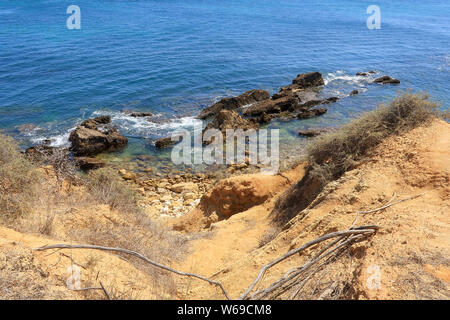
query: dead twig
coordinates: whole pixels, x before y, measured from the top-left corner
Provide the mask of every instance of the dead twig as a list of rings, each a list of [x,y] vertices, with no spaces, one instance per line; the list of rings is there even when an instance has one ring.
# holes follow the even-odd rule
[[[230,298],[223,286],[220,282],[212,280],[197,274],[182,272],[166,266],[151,260],[146,257],[138,252],[122,248],[108,247],[93,245],[79,245],[57,244],[35,248],[32,250],[41,251],[51,249],[59,249],[57,248],[66,249],[85,249],[100,250],[114,252],[119,252],[128,254],[136,257],[154,266],[167,271],[177,274],[181,276],[193,277],[198,279],[215,285],[219,287],[227,299],[230,300]]]
[[[358,220],[360,214],[367,214],[372,213],[383,210],[387,208],[397,204],[403,202],[414,199],[421,196],[425,194],[426,192],[419,194],[403,199],[396,201],[391,203],[391,202],[395,196],[395,193],[393,196],[386,204],[381,207],[366,211],[358,211],[356,216],[354,220],[350,229],[355,225]]]
[[[109,300],[111,300],[111,296],[110,295],[107,291],[102,283],[103,282],[99,282],[99,283],[101,287],[101,288],[108,299]]]

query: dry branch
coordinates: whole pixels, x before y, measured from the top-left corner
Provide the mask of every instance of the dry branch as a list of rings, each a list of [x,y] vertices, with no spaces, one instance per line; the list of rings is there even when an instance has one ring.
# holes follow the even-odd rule
[[[197,274],[182,272],[166,266],[151,260],[139,253],[138,252],[122,248],[108,247],[93,245],[79,245],[57,244],[34,248],[35,251],[41,251],[51,249],[87,249],[108,251],[125,253],[136,257],[154,266],[173,273],[177,274],[181,276],[193,277],[217,286],[220,288],[227,299],[230,300],[230,298],[227,293],[223,286],[220,282],[212,280]]]
[[[241,296],[240,299],[246,299],[248,295],[254,288],[258,283],[264,275],[267,270],[284,260],[314,245],[329,239],[339,237],[341,238],[347,236],[351,235],[364,234],[368,234],[375,233],[378,228],[377,226],[365,226],[348,230],[335,232],[330,233],[311,241],[300,247],[292,250],[288,252],[282,256],[271,262],[263,266],[255,279]]]

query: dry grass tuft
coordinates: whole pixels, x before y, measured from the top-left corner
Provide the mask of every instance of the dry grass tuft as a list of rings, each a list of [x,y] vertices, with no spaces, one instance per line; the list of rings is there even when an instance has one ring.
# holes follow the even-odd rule
[[[151,219],[137,205],[139,194],[112,169],[104,168],[83,175],[75,170],[71,161],[64,150],[42,156],[39,162],[33,162],[20,153],[17,144],[10,138],[0,134],[0,223],[20,232],[36,233],[66,241],[125,248],[139,252],[151,259],[167,265],[183,256],[186,246],[186,238],[176,235],[165,226]],[[42,287],[30,288],[30,291],[17,292],[26,284],[28,273],[34,277],[36,273],[33,266],[27,273],[13,272],[7,273],[3,272],[0,263],[0,283],[5,289],[3,293],[0,289],[0,297],[43,299],[47,289],[42,281]],[[155,297],[172,297],[176,290],[175,280],[172,275],[128,256],[123,256],[124,260],[129,260],[134,266],[149,274],[153,282],[146,285],[152,288]],[[116,298],[136,298],[128,287],[111,286],[111,294]],[[102,292],[92,292],[92,298],[102,298]],[[5,268],[15,267],[9,263],[5,263]],[[14,282],[18,284],[17,290],[13,287]],[[12,253],[5,261],[11,261]]]
[[[314,140],[307,148],[307,158],[310,165],[312,175],[316,176],[324,183],[337,179],[344,173],[358,165],[367,155],[371,150],[389,136],[407,131],[420,125],[425,124],[438,115],[439,105],[429,100],[428,94],[413,94],[407,91],[386,105],[381,105],[375,110],[367,113],[336,131],[321,135]]]
[[[89,192],[93,198],[102,203],[107,204],[113,209],[119,210],[125,212],[134,212],[136,208],[136,203],[138,199],[138,194],[129,187],[118,174],[117,171],[110,168],[102,168],[91,172],[85,176],[84,182]]]
[[[381,105],[376,109],[363,115],[337,130],[326,133],[317,137],[307,146],[306,157],[308,164],[307,173],[301,180],[286,191],[278,200],[273,212],[273,222],[278,225],[283,225],[309,206],[328,183],[341,177],[345,172],[354,168],[366,159],[374,148],[389,136],[402,133],[421,125],[425,125],[433,119],[439,116],[439,105],[429,100],[429,96],[425,94],[413,94],[407,91],[386,105]]]
[[[20,152],[16,143],[10,137],[0,134],[0,221],[6,223],[10,223],[18,217],[25,215],[31,210],[31,200],[35,198],[37,194],[37,188],[39,179],[39,175],[35,168]]]

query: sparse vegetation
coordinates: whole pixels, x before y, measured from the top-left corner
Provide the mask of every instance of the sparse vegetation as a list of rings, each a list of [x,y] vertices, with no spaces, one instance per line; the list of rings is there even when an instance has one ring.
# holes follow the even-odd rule
[[[101,168],[88,174],[84,180],[88,190],[92,197],[98,200],[102,203],[110,205],[111,209],[116,209],[125,212],[134,212],[136,208],[136,202],[138,197],[137,193],[133,190],[121,179],[116,170],[109,168]]]
[[[306,152],[312,175],[316,176],[324,183],[334,180],[350,169],[355,167],[366,156],[370,150],[380,143],[390,135],[401,133],[425,123],[434,117],[438,115],[439,105],[429,100],[428,94],[414,94],[407,91],[395,99],[387,105],[380,105],[376,110],[367,113],[336,131],[321,135],[308,145]]]
[[[10,137],[0,134],[0,220],[5,223],[9,223],[17,218],[29,212],[31,208],[31,200],[35,198],[36,194],[36,189],[39,179],[38,173],[35,168],[20,152],[16,143]]]
[[[328,183],[337,179],[347,171],[352,169],[367,158],[371,151],[385,139],[392,135],[402,133],[428,122],[439,115],[439,104],[430,101],[427,94],[414,94],[407,91],[386,105],[381,105],[376,109],[363,115],[337,130],[326,133],[317,137],[307,146],[306,155],[306,160],[308,164],[307,173],[301,180],[286,191],[278,200],[273,212],[273,223],[282,226],[310,205]]]
[[[139,194],[119,176],[116,170],[104,168],[82,175],[76,172],[75,168],[66,151],[43,153],[36,159],[30,159],[20,152],[16,143],[9,137],[0,134],[0,222],[18,231],[35,233],[59,238],[66,241],[76,241],[90,244],[120,247],[141,252],[156,261],[168,264],[175,259],[180,258],[185,246],[185,238],[174,235],[164,226],[148,217],[137,205]],[[125,258],[150,275],[153,283],[148,284],[154,291],[155,296],[167,297],[174,293],[175,285],[172,275],[143,263],[138,259],[127,257]],[[18,280],[10,279],[3,274],[0,281],[10,288],[9,282]],[[84,223],[82,215],[93,211],[105,214],[88,214],[88,223]],[[116,297],[119,291],[113,288],[113,293]],[[30,297],[38,298],[34,293],[30,293]]]

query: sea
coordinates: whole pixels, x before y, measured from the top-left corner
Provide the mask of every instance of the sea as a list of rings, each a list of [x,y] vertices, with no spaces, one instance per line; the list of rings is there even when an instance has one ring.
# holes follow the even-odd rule
[[[391,99],[404,90],[427,92],[447,110],[450,100],[450,0],[353,1],[349,0],[281,0],[224,1],[202,0],[34,0],[1,0],[0,5],[0,132],[14,137],[25,148],[49,139],[52,146],[69,146],[68,135],[83,119],[101,115],[110,115],[113,123],[129,140],[129,146],[121,151],[99,156],[110,163],[133,161],[144,154],[151,158],[156,168],[162,163],[170,167],[170,151],[155,149],[154,141],[180,128],[191,128],[199,111],[225,97],[237,95],[252,89],[264,89],[274,94],[282,86],[289,84],[299,73],[318,71],[323,74],[325,84],[322,95],[341,97],[337,103],[328,105],[328,112],[322,116],[306,120],[273,121],[266,127],[279,129],[284,157],[298,157],[308,139],[297,136],[298,129],[337,127]],[[374,77],[386,75],[402,80],[400,85],[380,85],[371,83]],[[132,118],[124,110],[153,112],[152,118]],[[377,73],[367,77],[358,77],[355,73],[373,70]],[[360,94],[348,96],[355,88]],[[373,21],[380,22],[374,28]]]

